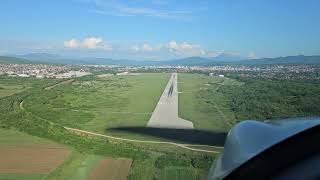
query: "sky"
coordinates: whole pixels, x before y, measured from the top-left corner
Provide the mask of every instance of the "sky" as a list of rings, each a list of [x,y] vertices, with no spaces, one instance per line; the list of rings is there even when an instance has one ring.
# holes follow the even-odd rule
[[[194,56],[213,57],[223,54],[251,58],[273,57],[295,55],[320,55],[320,10],[320,0],[171,0],[39,0],[1,0],[0,5],[0,55],[14,54],[47,53],[76,57],[101,57],[119,59],[152,60],[164,60]]]

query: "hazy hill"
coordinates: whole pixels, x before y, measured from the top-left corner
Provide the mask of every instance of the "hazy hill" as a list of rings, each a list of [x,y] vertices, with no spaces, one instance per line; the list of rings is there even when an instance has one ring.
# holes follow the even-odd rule
[[[35,62],[32,62],[32,61],[20,58],[12,57],[4,56],[0,56],[0,64],[31,64]]]
[[[309,56],[300,55],[296,56],[279,57],[275,58],[264,58],[260,59],[244,60],[240,61],[237,63],[248,65],[254,65],[279,64],[320,64],[320,56]]]
[[[216,57],[191,57],[171,60],[163,61],[143,61],[123,59],[99,58],[94,58],[90,57],[86,58],[81,58],[65,57],[57,55],[42,53],[37,54],[29,54],[20,56],[10,57],[2,57],[1,63],[28,63],[32,62],[58,64],[86,64],[109,65],[176,65],[190,66],[193,65],[215,65],[232,64],[255,65],[281,64],[320,64],[320,56],[302,56],[304,55],[271,58],[251,59],[247,59],[240,56],[231,55],[225,54],[220,55]]]

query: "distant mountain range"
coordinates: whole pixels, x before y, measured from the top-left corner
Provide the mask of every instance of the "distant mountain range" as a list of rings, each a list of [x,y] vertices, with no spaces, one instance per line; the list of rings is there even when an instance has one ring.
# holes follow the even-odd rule
[[[5,56],[0,56],[0,64],[26,64],[35,63],[32,61],[20,58]]]
[[[57,55],[52,54],[40,53],[30,54],[15,56],[0,56],[0,63],[4,64],[14,63],[18,64],[33,63],[58,64],[84,64],[107,65],[176,65],[174,66],[181,65],[185,66],[198,65],[204,66],[217,65],[235,64],[252,65],[256,65],[279,64],[320,64],[320,56],[306,56],[302,55],[272,58],[251,59],[247,59],[243,57],[233,55],[223,54],[216,57],[205,58],[203,57],[190,57],[186,58],[163,61],[142,61],[122,59],[98,58],[79,58],[65,57]]]
[[[266,64],[320,64],[320,56],[309,56],[300,55],[296,56],[279,57],[275,58],[263,58],[259,59],[243,60],[238,62],[238,63],[243,64],[253,65]]]

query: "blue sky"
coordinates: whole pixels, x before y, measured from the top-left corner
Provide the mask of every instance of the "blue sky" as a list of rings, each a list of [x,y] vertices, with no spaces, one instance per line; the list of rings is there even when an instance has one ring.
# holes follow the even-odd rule
[[[194,56],[213,57],[223,53],[252,58],[284,56],[301,54],[312,55],[320,54],[320,10],[320,1],[316,0],[197,0],[191,1],[181,0],[51,0],[2,0],[0,7],[0,54],[51,53],[69,56],[89,56],[118,58],[158,60]]]

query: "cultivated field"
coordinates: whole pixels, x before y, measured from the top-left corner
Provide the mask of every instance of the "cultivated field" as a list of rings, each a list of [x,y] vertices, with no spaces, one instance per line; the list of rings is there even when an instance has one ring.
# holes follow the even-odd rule
[[[19,132],[15,130],[5,129],[0,129],[0,179],[41,179],[50,173],[63,163],[70,153],[70,150],[66,147],[44,139],[32,136]]]
[[[26,174],[48,174],[62,163],[69,154],[69,149],[60,146],[36,145],[22,145],[8,146],[2,145],[0,148],[0,173]]]

